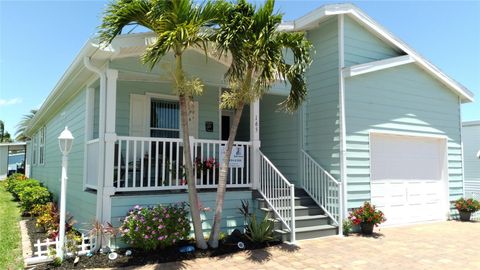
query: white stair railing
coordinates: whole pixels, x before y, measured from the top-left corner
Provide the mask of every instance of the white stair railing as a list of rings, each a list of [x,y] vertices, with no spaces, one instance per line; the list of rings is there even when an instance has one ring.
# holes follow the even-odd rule
[[[341,225],[341,219],[342,199],[341,201],[342,187],[341,182],[338,181],[324,169],[307,153],[303,150],[301,150],[303,167],[303,188],[308,194],[324,211],[333,221],[337,225]]]
[[[286,178],[273,164],[259,149],[258,149],[260,158],[260,179],[259,192],[276,215],[285,226],[288,231],[289,229],[291,236],[290,240],[293,244],[295,241],[295,202],[294,198],[295,194],[294,189],[294,185],[289,182]]]

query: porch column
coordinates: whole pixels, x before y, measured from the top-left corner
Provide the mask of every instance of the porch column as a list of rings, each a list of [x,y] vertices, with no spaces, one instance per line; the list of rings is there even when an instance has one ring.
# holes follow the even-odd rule
[[[104,176],[103,207],[103,222],[111,222],[111,196],[115,193],[115,189],[113,185],[114,169],[114,156],[116,137],[116,106],[117,86],[118,70],[108,69],[106,71],[106,89],[105,120],[105,141]]]
[[[260,141],[260,125],[259,127],[260,119],[260,109],[259,100],[257,100],[250,104],[250,139],[252,143],[252,147],[250,155],[250,168],[251,170],[250,175],[253,189],[258,189],[260,181],[260,158],[259,151],[261,142]]]

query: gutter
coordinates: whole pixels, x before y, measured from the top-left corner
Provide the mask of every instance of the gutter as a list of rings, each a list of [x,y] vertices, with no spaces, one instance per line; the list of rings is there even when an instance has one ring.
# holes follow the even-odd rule
[[[99,118],[99,160],[101,161],[101,165],[99,167],[97,178],[97,193],[96,214],[96,218],[99,222],[103,223],[103,208],[104,186],[104,178],[105,166],[104,162],[105,154],[105,116],[106,110],[105,106],[106,100],[106,73],[101,70],[97,67],[92,64],[90,57],[84,56],[83,61],[85,67],[89,70],[95,73],[100,77],[100,81]]]

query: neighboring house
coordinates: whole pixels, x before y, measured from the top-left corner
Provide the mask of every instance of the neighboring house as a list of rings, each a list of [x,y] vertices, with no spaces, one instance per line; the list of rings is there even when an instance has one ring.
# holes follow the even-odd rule
[[[465,196],[469,198],[474,197],[480,200],[480,121],[471,121],[467,122],[462,122],[462,138],[463,146],[464,168],[464,174]]]
[[[6,179],[9,174],[19,172],[24,172],[25,168],[22,165],[26,156],[26,143],[22,142],[16,143],[0,143],[0,180]]]
[[[252,190],[258,190],[280,216],[286,230],[298,228],[298,239],[335,233],[347,211],[360,205],[365,201],[371,201],[384,211],[390,225],[446,219],[450,211],[450,201],[463,195],[463,187],[460,108],[462,103],[473,102],[473,95],[461,85],[443,73],[353,5],[339,4],[323,6],[294,21],[283,24],[279,30],[305,30],[315,49],[314,60],[307,74],[309,96],[301,109],[292,115],[278,111],[277,104],[285,98],[287,89],[277,86],[259,102],[251,103],[243,115],[236,144],[238,155],[230,170],[222,227],[226,231],[243,225],[243,220],[237,209],[242,199],[252,200]],[[187,201],[180,165],[182,161],[178,102],[173,92],[170,73],[172,56],[168,55],[151,71],[140,63],[139,57],[152,39],[152,34],[126,34],[116,38],[108,48],[102,50],[94,38],[88,41],[33,119],[26,133],[33,138],[29,147],[33,177],[42,180],[58,197],[61,156],[56,139],[66,125],[76,137],[69,161],[67,209],[81,223],[97,219],[118,224],[131,206]],[[218,159],[232,119],[232,112],[219,109],[218,101],[221,90],[227,86],[223,79],[229,60],[211,57],[207,63],[200,49],[186,52],[184,67],[189,74],[200,77],[205,85],[204,95],[195,98],[195,115],[191,118],[194,156],[204,160],[211,157]],[[202,204],[213,208],[218,170],[196,173]],[[291,223],[291,188],[286,180],[306,192],[297,191],[296,226]],[[209,220],[203,224],[208,230],[212,213],[207,213]]]

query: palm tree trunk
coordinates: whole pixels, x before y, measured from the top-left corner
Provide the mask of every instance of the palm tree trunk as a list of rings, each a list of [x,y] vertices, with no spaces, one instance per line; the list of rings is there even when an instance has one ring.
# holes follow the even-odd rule
[[[197,248],[203,249],[207,249],[208,247],[203,234],[201,217],[200,216],[199,204],[195,181],[193,173],[193,169],[192,158],[190,150],[190,143],[188,122],[189,111],[187,101],[188,98],[183,91],[183,89],[179,89],[179,101],[181,117],[182,132],[184,164],[186,173],[186,177],[188,188],[188,193],[190,209],[196,242]],[[182,66],[182,56],[177,54],[176,57],[176,63],[175,74],[177,87],[184,80]]]
[[[220,227],[223,209],[226,189],[226,184],[229,162],[239,124],[242,114],[244,106],[244,102],[242,100],[238,105],[234,116],[233,123],[230,129],[230,132],[224,157],[219,174],[219,180],[217,189],[216,204],[215,212],[212,229],[210,235],[209,239],[209,243],[210,247],[214,248],[218,248],[218,241],[220,233]]]

